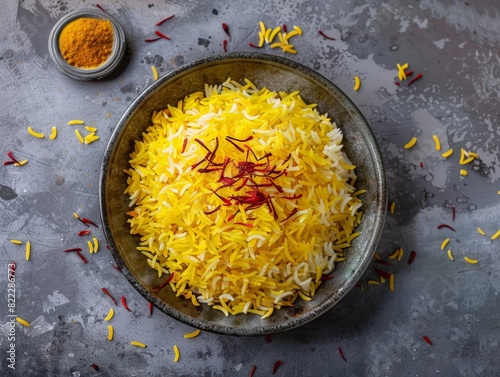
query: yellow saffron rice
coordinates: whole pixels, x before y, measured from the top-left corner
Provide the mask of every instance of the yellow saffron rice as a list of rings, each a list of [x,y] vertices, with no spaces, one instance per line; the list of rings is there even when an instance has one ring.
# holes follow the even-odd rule
[[[152,114],[152,124],[136,143],[130,162],[131,168],[126,170],[131,209],[128,213],[131,233],[141,235],[138,251],[147,256],[148,264],[159,273],[174,273],[169,285],[179,296],[183,296],[195,303],[207,304],[226,314],[251,313],[266,317],[283,306],[290,306],[298,296],[309,301],[321,283],[321,275],[332,272],[337,257],[345,258],[343,252],[359,234],[354,231],[362,216],[358,216],[362,204],[354,185],[356,178],[352,164],[342,150],[342,132],[325,114],[321,115],[314,104],[306,104],[297,92],[289,93],[258,89],[247,79],[243,85],[229,79],[219,86],[205,86],[205,93],[196,91],[174,106]]]
[[[196,337],[200,334],[201,331],[198,329],[190,333],[184,334],[184,338],[188,339]]]

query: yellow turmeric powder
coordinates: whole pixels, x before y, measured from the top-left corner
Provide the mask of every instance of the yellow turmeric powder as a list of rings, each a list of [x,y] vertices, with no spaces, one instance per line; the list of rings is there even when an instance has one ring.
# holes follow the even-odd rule
[[[105,19],[91,18],[79,18],[69,23],[63,29],[59,38],[59,47],[63,57],[69,64],[79,68],[94,68],[103,64],[108,58],[112,52],[114,37],[113,27],[110,21]]]

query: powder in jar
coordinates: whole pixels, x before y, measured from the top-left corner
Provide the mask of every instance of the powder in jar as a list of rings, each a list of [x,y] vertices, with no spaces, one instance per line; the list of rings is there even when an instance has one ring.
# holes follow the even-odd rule
[[[94,18],[79,18],[67,24],[63,29],[59,38],[59,48],[64,58],[69,64],[79,68],[94,68],[103,64],[109,57],[112,51],[114,36],[113,26],[109,20]]]

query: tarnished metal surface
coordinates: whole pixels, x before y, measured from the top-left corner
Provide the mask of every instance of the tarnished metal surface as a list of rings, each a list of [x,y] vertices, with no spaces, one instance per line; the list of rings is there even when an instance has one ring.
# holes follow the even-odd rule
[[[198,376],[249,376],[253,364],[257,366],[256,375],[270,375],[275,360],[284,360],[276,375],[299,376],[494,376],[499,374],[500,306],[497,293],[500,288],[499,240],[489,239],[500,227],[498,102],[500,91],[499,43],[500,19],[495,1],[469,2],[428,0],[351,3],[336,1],[231,1],[138,2],[130,0],[114,1],[100,4],[124,26],[129,48],[127,65],[114,76],[99,82],[79,82],[62,75],[49,59],[46,42],[51,28],[61,16],[82,6],[77,1],[33,0],[0,3],[0,71],[1,83],[0,120],[0,155],[3,162],[11,150],[17,158],[30,160],[24,167],[0,166],[0,289],[4,298],[0,301],[0,375],[136,376],[141,375]],[[287,56],[319,72],[346,92],[366,116],[378,139],[388,174],[389,200],[396,203],[395,213],[388,216],[378,255],[392,264],[375,266],[395,275],[395,291],[391,293],[386,282],[375,287],[366,281],[378,278],[371,266],[362,281],[363,290],[354,289],[340,304],[317,320],[266,341],[265,337],[239,338],[203,333],[193,340],[182,337],[192,329],[155,310],[150,318],[146,301],[111,264],[112,258],[103,245],[97,254],[84,253],[90,263],[85,265],[75,254],[62,252],[69,247],[86,247],[86,240],[76,235],[83,225],[73,218],[72,211],[94,220],[99,219],[98,178],[106,143],[124,110],[153,80],[150,66],[154,64],[162,75],[183,64],[204,57],[221,53],[225,35],[220,24],[225,21],[231,29],[228,51],[253,51],[248,42],[257,43],[258,21],[263,20],[268,27],[300,25],[305,34],[292,38],[299,54]],[[8,304],[8,263],[16,261],[16,314],[32,323],[30,328],[15,326],[15,370],[8,368],[11,330]],[[77,118],[96,128],[101,140],[89,145],[80,145],[67,121]],[[406,63],[423,78],[408,87],[405,81],[397,88],[397,64]],[[105,317],[110,307],[115,307],[115,340],[108,341]],[[55,140],[33,138],[26,131],[28,126],[47,134],[56,125],[59,133]],[[106,286],[117,299],[126,295],[132,314],[114,303],[100,291]],[[460,148],[477,152],[480,158],[468,165],[459,166]],[[31,261],[24,261],[24,245],[11,245],[11,238],[32,242]],[[144,43],[158,29],[173,39]],[[400,246],[405,252],[401,262],[387,259]],[[181,350],[181,361],[173,364],[173,344]],[[408,151],[402,147],[414,136],[418,137],[417,145]],[[354,74],[362,79],[360,91],[352,91]],[[432,137],[438,135],[444,148],[436,152]],[[331,42],[318,35],[318,28],[337,39]],[[147,343],[146,349],[130,346],[132,339]],[[155,23],[173,13],[175,17],[158,28]],[[406,264],[411,250],[418,251],[413,265]],[[451,146],[455,153],[446,160],[440,154]],[[465,263],[464,255],[480,261],[475,265]],[[454,252],[454,263],[445,256],[448,247]],[[451,239],[445,251],[439,247],[447,236]],[[104,243],[101,228],[91,230]],[[436,229],[443,222],[457,230]],[[265,48],[265,52],[282,55],[278,49]],[[423,340],[424,334],[433,341],[432,347]],[[460,169],[469,170],[466,178],[459,175]],[[477,233],[477,226],[486,231],[486,237]],[[94,362],[101,369],[98,374],[91,366]],[[341,346],[347,362],[338,355]],[[452,207],[456,208],[456,219],[452,221]]]

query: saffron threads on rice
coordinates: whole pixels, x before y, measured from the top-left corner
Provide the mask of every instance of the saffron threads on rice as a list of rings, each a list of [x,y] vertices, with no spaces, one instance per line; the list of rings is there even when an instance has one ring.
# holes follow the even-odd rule
[[[184,334],[184,338],[189,339],[197,337],[201,332],[201,330],[199,329],[196,330],[190,333],[186,334]]]

